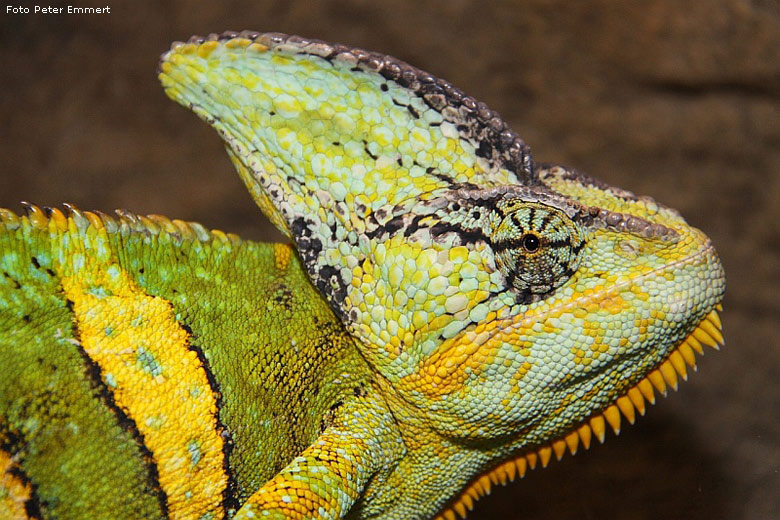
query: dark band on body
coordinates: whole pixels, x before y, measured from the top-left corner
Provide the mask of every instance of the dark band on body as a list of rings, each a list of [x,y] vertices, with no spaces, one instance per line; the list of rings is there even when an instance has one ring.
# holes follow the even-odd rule
[[[135,422],[115,401],[113,393],[103,379],[101,367],[88,354],[81,345],[78,332],[74,330],[73,335],[77,349],[85,364],[85,372],[89,381],[102,402],[115,416],[120,427],[132,437],[138,447],[147,469],[147,483],[149,488],[154,494],[159,504],[163,518],[168,516],[167,496],[159,481],[159,473],[154,455],[147,446],[143,435],[139,430]],[[73,303],[68,300],[69,305],[72,309]]]
[[[180,322],[180,326],[188,335],[188,348],[195,353],[200,362],[215,401],[217,411],[215,419],[218,432],[223,441],[222,447],[223,457],[223,470],[227,478],[227,484],[223,492],[222,502],[223,510],[227,515],[230,511],[237,511],[240,506],[237,496],[238,485],[230,464],[230,456],[234,445],[231,433],[220,417],[222,409],[223,397],[219,383],[216,378],[205,353],[202,348],[195,344],[196,336],[190,326],[185,322]]]

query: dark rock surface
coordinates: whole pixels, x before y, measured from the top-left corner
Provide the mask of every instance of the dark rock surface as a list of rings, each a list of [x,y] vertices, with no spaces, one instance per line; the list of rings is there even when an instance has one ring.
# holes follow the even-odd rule
[[[621,187],[652,196],[675,208],[712,237],[725,265],[728,281],[723,317],[727,345],[723,352],[700,359],[700,372],[620,437],[575,458],[568,457],[479,502],[469,518],[770,519],[780,516],[780,130],[780,4],[775,0],[651,0],[570,2],[554,0],[484,2],[236,1],[198,3],[109,0],[111,15],[10,15],[0,16],[0,157],[0,206],[20,210],[20,199],[47,206],[69,201],[85,209],[125,208],[138,213],[160,213],[263,239],[278,239],[248,197],[212,130],[165,97],[155,78],[156,57],[175,39],[229,29],[274,30],[341,42],[389,53],[456,84],[500,112],[532,148],[537,159],[569,164]]]

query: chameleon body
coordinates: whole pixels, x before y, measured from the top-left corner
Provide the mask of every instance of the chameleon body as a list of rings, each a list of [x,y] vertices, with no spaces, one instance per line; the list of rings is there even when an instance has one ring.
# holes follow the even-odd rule
[[[219,132],[237,169],[261,209],[294,245],[260,244],[164,217],[28,208],[26,216],[0,212],[0,468],[0,516],[70,518],[456,518],[492,487],[604,437],[607,424],[618,433],[622,416],[630,422],[694,364],[694,352],[722,342],[718,312],[725,276],[709,239],[673,210],[563,167],[533,162],[528,148],[495,113],[447,83],[388,56],[303,38],[244,32],[176,42],[160,61],[159,76],[168,96],[191,109]]]

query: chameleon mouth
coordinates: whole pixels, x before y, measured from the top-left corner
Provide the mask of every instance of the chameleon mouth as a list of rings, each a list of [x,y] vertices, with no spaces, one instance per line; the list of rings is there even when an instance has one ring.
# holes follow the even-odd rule
[[[574,455],[581,446],[588,450],[594,438],[603,444],[608,424],[617,436],[621,430],[621,415],[631,424],[635,423],[637,415],[645,415],[646,403],[655,404],[656,392],[665,397],[669,387],[676,391],[678,387],[678,376],[687,381],[689,367],[696,371],[695,354],[704,355],[704,345],[718,350],[724,343],[722,332],[722,323],[718,314],[723,309],[719,303],[699,324],[695,329],[668,354],[666,358],[612,404],[589,417],[567,434],[545,445],[531,449],[500,464],[475,478],[461,494],[436,516],[434,520],[454,520],[465,517],[473,508],[474,502],[483,496],[490,494],[492,485],[505,484],[519,478],[523,478],[529,470],[547,466],[554,456],[559,461],[567,451]]]

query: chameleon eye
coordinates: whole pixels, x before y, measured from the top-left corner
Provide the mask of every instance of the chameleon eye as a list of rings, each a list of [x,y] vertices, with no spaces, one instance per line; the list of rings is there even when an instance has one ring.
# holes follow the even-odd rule
[[[502,209],[504,216],[500,223],[491,235],[492,247],[496,255],[497,264],[508,283],[523,293],[542,294],[550,291],[566,282],[578,267],[580,259],[580,254],[585,242],[583,234],[577,225],[563,212],[556,208],[538,203],[520,201],[509,203]]]
[[[531,253],[536,252],[539,248],[541,243],[538,236],[534,233],[526,233],[522,238],[522,245],[526,252]]]

